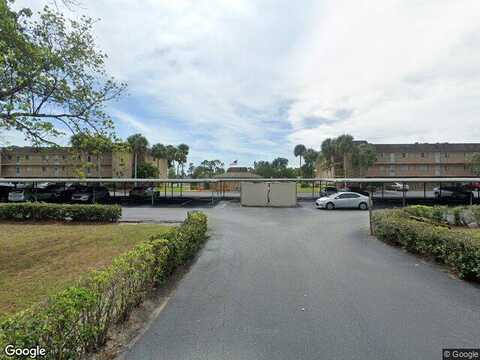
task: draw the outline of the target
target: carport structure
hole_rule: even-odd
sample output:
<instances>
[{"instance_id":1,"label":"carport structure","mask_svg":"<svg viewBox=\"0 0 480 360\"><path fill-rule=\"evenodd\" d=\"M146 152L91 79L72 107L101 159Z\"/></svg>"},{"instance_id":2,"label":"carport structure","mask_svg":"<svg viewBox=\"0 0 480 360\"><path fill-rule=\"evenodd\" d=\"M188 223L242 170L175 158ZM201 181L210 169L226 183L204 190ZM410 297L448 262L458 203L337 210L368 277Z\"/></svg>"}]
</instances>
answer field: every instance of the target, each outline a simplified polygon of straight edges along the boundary
<instances>
[{"instance_id":1,"label":"carport structure","mask_svg":"<svg viewBox=\"0 0 480 360\"><path fill-rule=\"evenodd\" d=\"M41 183L56 183L67 184L71 183L102 184L109 188L114 201L120 201L128 199L128 190L135 186L163 186L163 191L157 191L154 196L153 192L149 201L153 205L156 200L167 199L181 199L198 198L212 202L223 199L240 199L240 192L226 191L228 187L224 185L231 182L266 182L270 183L277 182L293 182L300 186L305 183L309 186L308 190L297 194L299 199L312 199L320 196L321 190L328 186L340 188L354 185L371 191L373 200L398 201L405 207L407 201L420 203L425 202L431 203L434 198L429 187L438 186L442 192L442 186L451 185L458 186L468 184L475 184L475 190L467 201L471 204L480 202L480 178L445 178L299 178L291 179L255 178L247 179L243 178L213 179L173 179L115 178L87 178L83 179L75 178L0 178L0 183L27 184L32 184L34 188ZM197 191L185 191L184 185L202 184L209 190ZM403 189L393 192L388 190L388 184L397 183L402 185ZM406 185L413 185L420 190L408 191Z\"/></svg>"}]
</instances>

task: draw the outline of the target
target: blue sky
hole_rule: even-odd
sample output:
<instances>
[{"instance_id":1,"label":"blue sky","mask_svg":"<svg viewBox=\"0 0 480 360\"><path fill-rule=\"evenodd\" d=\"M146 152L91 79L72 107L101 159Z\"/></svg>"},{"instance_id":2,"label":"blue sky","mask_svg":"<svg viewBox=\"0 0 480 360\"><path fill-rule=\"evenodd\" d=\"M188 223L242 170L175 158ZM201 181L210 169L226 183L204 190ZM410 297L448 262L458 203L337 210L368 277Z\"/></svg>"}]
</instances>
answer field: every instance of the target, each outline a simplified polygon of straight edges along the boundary
<instances>
[{"instance_id":1,"label":"blue sky","mask_svg":"<svg viewBox=\"0 0 480 360\"><path fill-rule=\"evenodd\" d=\"M101 19L94 28L98 46L109 54L108 72L129 85L129 95L108 107L122 137L140 131L153 143L188 143L191 148L190 161L198 162L204 159L220 159L227 163L236 160L250 166L254 160L270 160L280 155L293 161L292 150L297 142L318 149L323 139L345 133L373 142L480 142L480 2L476 0L431 0L417 1L371 0L367 2L338 0L298 1L268 0L82 0L81 7L66 13L73 18L82 14ZM18 0L19 5L39 6L49 0Z\"/></svg>"}]
</instances>

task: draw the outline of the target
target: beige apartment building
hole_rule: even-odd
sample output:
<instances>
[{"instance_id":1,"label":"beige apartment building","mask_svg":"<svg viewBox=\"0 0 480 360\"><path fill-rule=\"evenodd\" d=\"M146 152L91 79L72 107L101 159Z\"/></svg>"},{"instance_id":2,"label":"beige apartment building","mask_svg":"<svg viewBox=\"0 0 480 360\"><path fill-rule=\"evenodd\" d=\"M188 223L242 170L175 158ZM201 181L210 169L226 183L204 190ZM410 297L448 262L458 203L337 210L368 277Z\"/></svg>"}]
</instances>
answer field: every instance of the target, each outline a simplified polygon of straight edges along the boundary
<instances>
[{"instance_id":1,"label":"beige apartment building","mask_svg":"<svg viewBox=\"0 0 480 360\"><path fill-rule=\"evenodd\" d=\"M66 147L52 148L14 147L0 148L0 178L74 178L82 176L89 178L132 178L133 157L131 153L127 152L112 152L99 155L75 152L70 148ZM146 155L143 160L152 164L159 169L159 178L168 178L168 170L167 161L163 159L157 160L153 159L150 155Z\"/></svg>"},{"instance_id":2,"label":"beige apartment building","mask_svg":"<svg viewBox=\"0 0 480 360\"><path fill-rule=\"evenodd\" d=\"M375 163L371 167L360 172L347 168L347 177L379 177L383 178L394 177L473 177L479 175L472 172L471 159L473 155L480 152L480 143L415 143L413 144L373 144L376 150L377 157ZM321 164L317 163L317 177L334 177L343 176L343 171L340 164L331 169L325 169Z\"/></svg>"}]
</instances>

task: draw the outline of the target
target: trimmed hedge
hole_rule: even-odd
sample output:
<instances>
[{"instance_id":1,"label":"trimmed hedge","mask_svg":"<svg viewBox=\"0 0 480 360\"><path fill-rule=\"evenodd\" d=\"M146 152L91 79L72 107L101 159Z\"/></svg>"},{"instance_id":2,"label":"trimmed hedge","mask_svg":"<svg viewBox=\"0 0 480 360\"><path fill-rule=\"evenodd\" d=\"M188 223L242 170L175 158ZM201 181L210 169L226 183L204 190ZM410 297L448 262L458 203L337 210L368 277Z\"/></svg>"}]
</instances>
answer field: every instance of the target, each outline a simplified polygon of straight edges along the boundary
<instances>
[{"instance_id":1,"label":"trimmed hedge","mask_svg":"<svg viewBox=\"0 0 480 360\"><path fill-rule=\"evenodd\" d=\"M115 205L95 205L73 204L58 204L40 203L33 202L31 203L10 203L0 204L0 220L12 220L16 221L41 220L72 221L77 222L83 221L88 222L115 222L120 219L122 212L121 206Z\"/></svg>"},{"instance_id":2,"label":"trimmed hedge","mask_svg":"<svg viewBox=\"0 0 480 360\"><path fill-rule=\"evenodd\" d=\"M448 266L458 273L461 278L478 281L480 278L480 240L472 236L468 231L460 230L452 230L444 226L438 226L437 225L416 220L409 215L410 210L386 210L374 213L373 219L374 229L374 233L380 240L403 247L409 252L432 257L438 262Z\"/></svg>"},{"instance_id":3,"label":"trimmed hedge","mask_svg":"<svg viewBox=\"0 0 480 360\"><path fill-rule=\"evenodd\" d=\"M187 218L181 226L164 234L152 238L125 254L114 259L112 265L103 270L92 272L76 286L72 286L50 298L46 302L0 320L0 352L8 344L23 348L30 348L38 345L47 349L47 359L73 359L80 358L85 354L99 349L107 341L107 334L112 325L123 322L128 319L133 309L144 300L149 291L166 280L176 267L185 263L188 259L192 258L207 238L207 217L203 213L193 212L188 214Z\"/></svg>"}]
</instances>

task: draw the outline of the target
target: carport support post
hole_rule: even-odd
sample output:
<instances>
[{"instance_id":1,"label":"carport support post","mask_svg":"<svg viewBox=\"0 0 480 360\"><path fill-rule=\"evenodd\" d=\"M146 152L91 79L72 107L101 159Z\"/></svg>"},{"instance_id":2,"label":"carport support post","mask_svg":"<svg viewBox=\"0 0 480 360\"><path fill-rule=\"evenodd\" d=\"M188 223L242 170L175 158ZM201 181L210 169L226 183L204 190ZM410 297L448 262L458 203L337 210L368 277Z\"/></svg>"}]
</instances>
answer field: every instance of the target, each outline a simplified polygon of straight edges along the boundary
<instances>
[{"instance_id":1,"label":"carport support post","mask_svg":"<svg viewBox=\"0 0 480 360\"><path fill-rule=\"evenodd\" d=\"M154 205L154 201L155 187L155 183L152 183L151 186L152 190L151 199L151 203L152 207Z\"/></svg>"},{"instance_id":2,"label":"carport support post","mask_svg":"<svg viewBox=\"0 0 480 360\"><path fill-rule=\"evenodd\" d=\"M180 183L180 196L182 199L183 195L183 183L184 182Z\"/></svg>"},{"instance_id":3,"label":"carport support post","mask_svg":"<svg viewBox=\"0 0 480 360\"><path fill-rule=\"evenodd\" d=\"M113 195L115 199L116 196L116 182L113 182Z\"/></svg>"},{"instance_id":4,"label":"carport support post","mask_svg":"<svg viewBox=\"0 0 480 360\"><path fill-rule=\"evenodd\" d=\"M472 190L470 193L470 206L474 205L473 204L473 200L474 194ZM471 188L473 185L473 183L471 183Z\"/></svg>"},{"instance_id":5,"label":"carport support post","mask_svg":"<svg viewBox=\"0 0 480 360\"><path fill-rule=\"evenodd\" d=\"M369 217L370 235L372 235L373 237L374 233L373 229L372 214L372 210L373 204L372 197L372 193L370 190L369 195L369 207L368 205L369 213Z\"/></svg>"},{"instance_id":6,"label":"carport support post","mask_svg":"<svg viewBox=\"0 0 480 360\"><path fill-rule=\"evenodd\" d=\"M405 189L405 182L403 182L402 185L403 189L402 187L403 192L402 199L402 205L404 208L406 204Z\"/></svg>"},{"instance_id":7,"label":"carport support post","mask_svg":"<svg viewBox=\"0 0 480 360\"><path fill-rule=\"evenodd\" d=\"M382 181L382 201L384 198L384 191L385 185Z\"/></svg>"},{"instance_id":8,"label":"carport support post","mask_svg":"<svg viewBox=\"0 0 480 360\"><path fill-rule=\"evenodd\" d=\"M424 199L426 199L426 182L423 183L424 187L423 185L424 195Z\"/></svg>"},{"instance_id":9,"label":"carport support post","mask_svg":"<svg viewBox=\"0 0 480 360\"><path fill-rule=\"evenodd\" d=\"M34 190L34 195L35 193L34 199L35 197L35 202L39 201L37 199L37 183L35 182L33 182Z\"/></svg>"}]
</instances>

